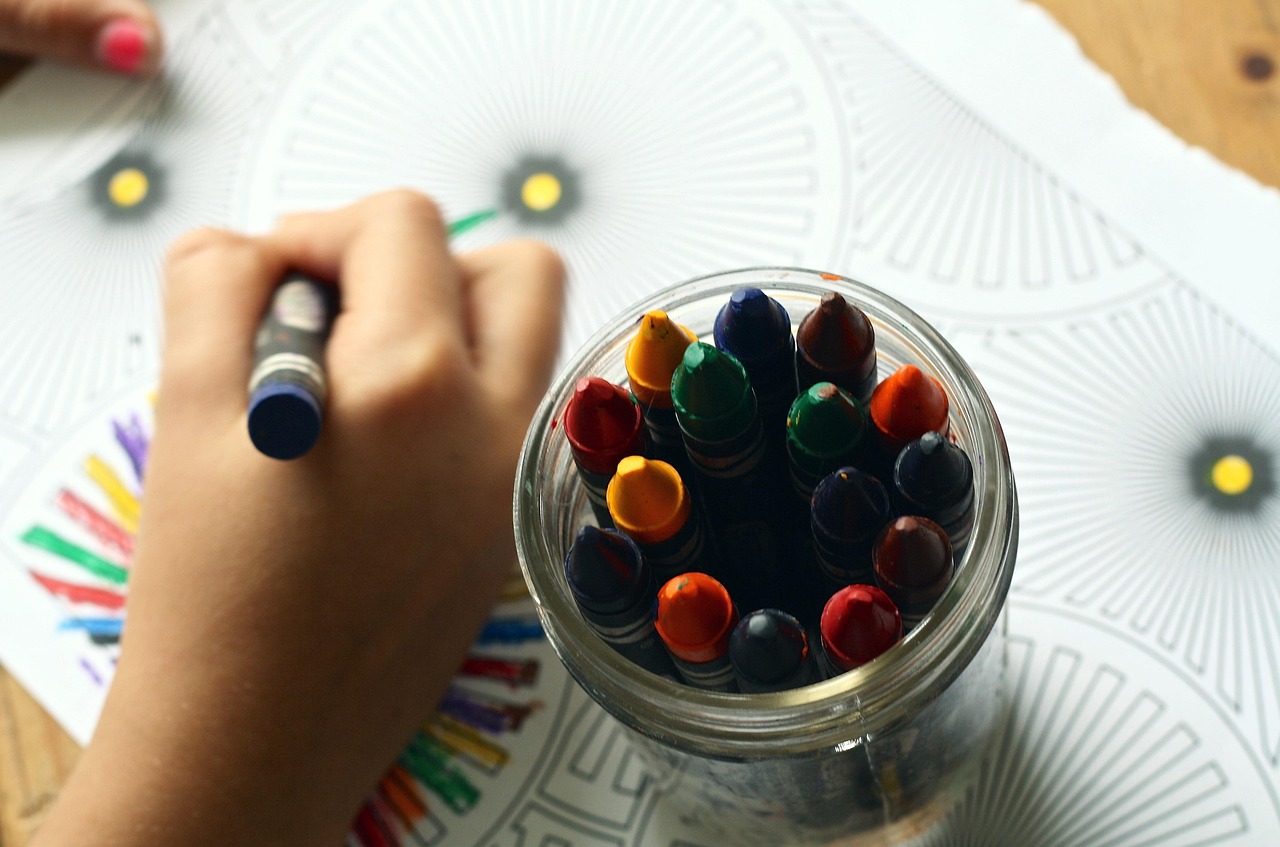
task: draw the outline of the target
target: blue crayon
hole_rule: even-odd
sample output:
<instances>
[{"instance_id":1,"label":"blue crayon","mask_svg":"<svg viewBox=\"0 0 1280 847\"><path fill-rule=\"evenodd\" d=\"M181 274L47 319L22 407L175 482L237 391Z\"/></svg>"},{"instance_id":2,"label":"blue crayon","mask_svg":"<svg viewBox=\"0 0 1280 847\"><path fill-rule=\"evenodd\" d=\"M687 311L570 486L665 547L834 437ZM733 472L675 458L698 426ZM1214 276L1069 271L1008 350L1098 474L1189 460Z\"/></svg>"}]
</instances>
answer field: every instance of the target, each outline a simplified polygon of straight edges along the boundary
<instances>
[{"instance_id":1,"label":"blue crayon","mask_svg":"<svg viewBox=\"0 0 1280 847\"><path fill-rule=\"evenodd\" d=\"M723 567L726 583L745 609L776 605L782 586L780 564L786 525L783 507L787 494L783 459L769 452L757 411L756 398L743 366L731 355L700 341L689 346L672 379L672 397L685 446L697 479L696 488Z\"/></svg>"},{"instance_id":2,"label":"blue crayon","mask_svg":"<svg viewBox=\"0 0 1280 847\"><path fill-rule=\"evenodd\" d=\"M972 463L963 449L938 432L928 432L902 449L894 463L891 492L898 513L926 517L940 525L950 539L955 555L959 556L967 544L974 518L974 496Z\"/></svg>"},{"instance_id":3,"label":"blue crayon","mask_svg":"<svg viewBox=\"0 0 1280 847\"><path fill-rule=\"evenodd\" d=\"M307 453L318 439L322 428L324 403L328 388L324 360L325 347L337 312L338 294L334 286L319 282L297 272L288 273L276 290L260 324L254 347L253 370L249 382L248 431L252 443L263 455L280 460L295 459Z\"/></svg>"},{"instance_id":4,"label":"blue crayon","mask_svg":"<svg viewBox=\"0 0 1280 847\"><path fill-rule=\"evenodd\" d=\"M852 584L875 584L871 549L880 530L893 519L889 495L879 480L851 465L839 469L821 480L815 488L811 508L811 532L818 572L831 592Z\"/></svg>"},{"instance_id":5,"label":"blue crayon","mask_svg":"<svg viewBox=\"0 0 1280 847\"><path fill-rule=\"evenodd\" d=\"M627 659L653 673L678 680L678 675L655 629L654 610L657 589L652 574L637 544L621 533L588 525L580 529L563 565L567 582L583 617L600 638Z\"/></svg>"},{"instance_id":6,"label":"blue crayon","mask_svg":"<svg viewBox=\"0 0 1280 847\"><path fill-rule=\"evenodd\" d=\"M743 365L757 398L759 416L767 438L780 447L785 435L787 412L797 393L795 346L790 317L782 304L759 289L749 287L736 290L719 312L714 324L713 337L718 348L732 355Z\"/></svg>"},{"instance_id":7,"label":"blue crayon","mask_svg":"<svg viewBox=\"0 0 1280 847\"><path fill-rule=\"evenodd\" d=\"M767 608L751 612L740 620L731 635L729 652L740 690L745 693L763 693L787 690L803 686L818 680L817 664L804 627L794 616L777 609Z\"/></svg>"}]
</instances>

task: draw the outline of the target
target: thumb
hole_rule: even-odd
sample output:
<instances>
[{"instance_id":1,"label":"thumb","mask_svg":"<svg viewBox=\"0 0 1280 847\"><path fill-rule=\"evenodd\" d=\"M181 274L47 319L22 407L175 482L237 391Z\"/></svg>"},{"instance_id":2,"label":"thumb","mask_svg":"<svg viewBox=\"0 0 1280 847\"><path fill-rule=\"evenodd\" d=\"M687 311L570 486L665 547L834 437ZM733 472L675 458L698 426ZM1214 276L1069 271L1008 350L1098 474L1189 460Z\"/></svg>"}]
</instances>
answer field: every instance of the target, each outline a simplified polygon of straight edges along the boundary
<instances>
[{"instance_id":1,"label":"thumb","mask_svg":"<svg viewBox=\"0 0 1280 847\"><path fill-rule=\"evenodd\" d=\"M162 46L160 28L155 15L143 0L0 0L0 51L33 57L40 57L127 74L149 76L158 69Z\"/></svg>"}]
</instances>

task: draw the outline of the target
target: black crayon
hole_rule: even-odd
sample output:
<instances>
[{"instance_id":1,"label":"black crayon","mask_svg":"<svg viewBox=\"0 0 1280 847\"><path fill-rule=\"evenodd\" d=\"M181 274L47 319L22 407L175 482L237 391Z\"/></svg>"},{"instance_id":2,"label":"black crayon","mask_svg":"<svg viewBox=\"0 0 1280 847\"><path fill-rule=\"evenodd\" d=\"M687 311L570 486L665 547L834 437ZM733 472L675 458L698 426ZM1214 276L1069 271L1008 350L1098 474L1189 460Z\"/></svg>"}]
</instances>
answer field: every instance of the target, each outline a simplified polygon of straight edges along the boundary
<instances>
[{"instance_id":1,"label":"black crayon","mask_svg":"<svg viewBox=\"0 0 1280 847\"><path fill-rule=\"evenodd\" d=\"M938 432L928 432L902 449L894 463L891 492L898 513L924 516L940 525L950 539L954 552L958 556L967 544L974 520L973 470L971 461L965 451Z\"/></svg>"}]
</instances>

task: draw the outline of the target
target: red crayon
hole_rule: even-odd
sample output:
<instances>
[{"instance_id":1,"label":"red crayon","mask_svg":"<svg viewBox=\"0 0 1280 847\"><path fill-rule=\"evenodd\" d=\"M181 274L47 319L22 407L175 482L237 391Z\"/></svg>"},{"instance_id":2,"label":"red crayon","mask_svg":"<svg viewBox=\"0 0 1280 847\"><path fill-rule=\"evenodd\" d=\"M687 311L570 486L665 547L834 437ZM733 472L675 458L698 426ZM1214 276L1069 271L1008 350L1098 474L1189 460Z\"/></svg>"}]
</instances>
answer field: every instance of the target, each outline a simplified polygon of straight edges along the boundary
<instances>
[{"instance_id":1,"label":"red crayon","mask_svg":"<svg viewBox=\"0 0 1280 847\"><path fill-rule=\"evenodd\" d=\"M644 454L647 446L647 436L642 410L627 390L598 377L584 377L577 382L563 418L564 431L570 444L574 461L599 525L606 528L613 527L606 500L607 487L616 470L619 461L627 456Z\"/></svg>"},{"instance_id":2,"label":"red crayon","mask_svg":"<svg viewBox=\"0 0 1280 847\"><path fill-rule=\"evenodd\" d=\"M656 628L684 681L691 685L709 690L737 691L737 683L729 655L730 638L740 616L727 590L714 578L700 572L691 572L670 579L659 589Z\"/></svg>"},{"instance_id":3,"label":"red crayon","mask_svg":"<svg viewBox=\"0 0 1280 847\"><path fill-rule=\"evenodd\" d=\"M929 432L936 432L945 437L949 426L948 416L949 402L941 383L935 378L924 373L916 365L906 364L877 385L871 396L869 407L870 416L880 451L891 462L906 445Z\"/></svg>"},{"instance_id":4,"label":"red crayon","mask_svg":"<svg viewBox=\"0 0 1280 847\"><path fill-rule=\"evenodd\" d=\"M881 530L871 551L876 583L897 605L903 620L904 631L908 632L919 623L949 586L955 570L952 546L946 532L934 521L918 516L904 516L896 519Z\"/></svg>"},{"instance_id":5,"label":"red crayon","mask_svg":"<svg viewBox=\"0 0 1280 847\"><path fill-rule=\"evenodd\" d=\"M822 612L819 625L821 650L829 674L833 676L858 667L871 661L898 642L903 637L903 627L900 613L893 601L878 586L855 584L841 589L828 600Z\"/></svg>"},{"instance_id":6,"label":"red crayon","mask_svg":"<svg viewBox=\"0 0 1280 847\"><path fill-rule=\"evenodd\" d=\"M830 291L823 294L818 305L801 320L796 332L796 364L799 392L819 382L831 382L866 403L876 383L877 359L874 329L866 315L837 292Z\"/></svg>"}]
</instances>

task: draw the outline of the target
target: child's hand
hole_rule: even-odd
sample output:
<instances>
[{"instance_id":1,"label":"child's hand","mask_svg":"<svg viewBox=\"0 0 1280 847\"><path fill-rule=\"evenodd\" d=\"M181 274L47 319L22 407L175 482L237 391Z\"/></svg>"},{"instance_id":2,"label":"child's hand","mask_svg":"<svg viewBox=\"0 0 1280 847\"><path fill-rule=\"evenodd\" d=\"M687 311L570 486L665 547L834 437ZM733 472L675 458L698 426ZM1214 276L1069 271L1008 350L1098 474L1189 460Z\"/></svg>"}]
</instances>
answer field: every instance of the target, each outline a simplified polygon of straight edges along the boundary
<instances>
[{"instance_id":1,"label":"child's hand","mask_svg":"<svg viewBox=\"0 0 1280 847\"><path fill-rule=\"evenodd\" d=\"M141 0L0 0L0 52L32 57L40 57L132 75L151 75L159 68L162 44L159 25L151 9Z\"/></svg>"},{"instance_id":2,"label":"child's hand","mask_svg":"<svg viewBox=\"0 0 1280 847\"><path fill-rule=\"evenodd\" d=\"M39 844L76 843L66 821L95 820L95 844L338 844L362 798L435 706L487 614L514 561L512 515L514 467L527 425L548 383L560 333L563 267L547 247L523 241L453 257L435 205L420 195L398 190L335 212L293 216L261 239L205 230L175 245L169 260L164 359L122 658L96 735ZM342 305L326 351L330 387L323 433L309 454L287 463L260 455L246 436L246 406L254 333L268 298L286 266L341 283Z\"/></svg>"}]
</instances>

